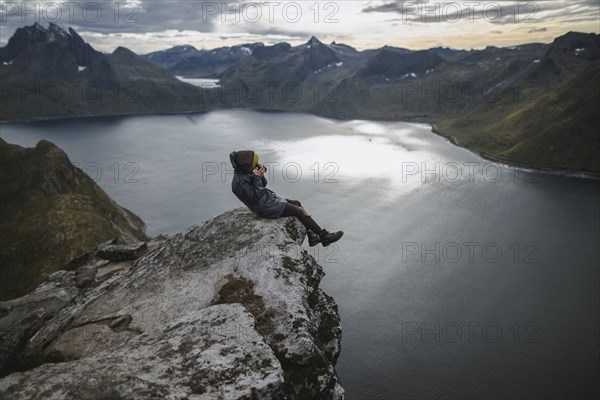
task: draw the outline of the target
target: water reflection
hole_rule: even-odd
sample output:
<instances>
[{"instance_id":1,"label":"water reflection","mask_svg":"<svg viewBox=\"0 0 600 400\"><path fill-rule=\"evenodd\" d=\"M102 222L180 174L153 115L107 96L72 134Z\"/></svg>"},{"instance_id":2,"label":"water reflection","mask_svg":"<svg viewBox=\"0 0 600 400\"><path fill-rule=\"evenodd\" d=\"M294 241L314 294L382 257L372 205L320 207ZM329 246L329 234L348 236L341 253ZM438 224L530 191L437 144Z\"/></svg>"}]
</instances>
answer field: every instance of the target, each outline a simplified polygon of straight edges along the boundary
<instances>
[{"instance_id":1,"label":"water reflection","mask_svg":"<svg viewBox=\"0 0 600 400\"><path fill-rule=\"evenodd\" d=\"M427 125L389 122L340 121L293 113L260 113L238 109L199 115L91 119L2 126L2 137L9 142L33 147L41 138L53 141L81 166L94 161L106 171L97 183L119 203L140 215L148 224L150 234L178 232L241 204L231 193L231 168L228 164L229 151L250 148L257 149L263 162L277 162L268 186L281 195L301 199L324 226L346 231L343 241L315 255L327 274L320 286L338 302L343 324L342 350L337 369L349 399L376 398L571 398L573 393L594 394L590 377L598 377L598 292L599 190L597 182L522 171L486 161L432 133ZM516 323L536 322L540 329L540 342L532 345L507 340L497 343L400 341L403 324L469 323L499 323L506 333ZM450 262L444 253L437 262L434 255L404 257L406 243L429 251L456 242L464 249L465 242L496 243L503 247L502 261L488 264L480 257L473 261ZM138 184L128 184L113 175L113 165L124 166L128 161L139 165ZM536 243L538 264L521 263L530 242ZM215 174L205 174L207 162L216 167ZM521 252L515 263L515 248ZM296 181L298 167L303 175Z\"/></svg>"}]
</instances>

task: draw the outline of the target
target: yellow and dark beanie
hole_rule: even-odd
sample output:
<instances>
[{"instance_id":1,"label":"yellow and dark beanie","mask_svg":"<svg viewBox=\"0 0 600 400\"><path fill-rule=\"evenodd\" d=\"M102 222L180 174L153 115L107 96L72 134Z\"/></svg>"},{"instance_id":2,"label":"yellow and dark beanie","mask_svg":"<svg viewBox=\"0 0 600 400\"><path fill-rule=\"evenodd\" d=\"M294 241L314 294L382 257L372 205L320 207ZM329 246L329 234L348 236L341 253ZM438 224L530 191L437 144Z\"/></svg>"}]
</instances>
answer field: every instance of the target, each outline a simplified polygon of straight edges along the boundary
<instances>
[{"instance_id":1,"label":"yellow and dark beanie","mask_svg":"<svg viewBox=\"0 0 600 400\"><path fill-rule=\"evenodd\" d=\"M256 168L259 162L259 157L258 153L254 152L252 153L254 153L253 157L253 161L252 166L253 164L253 171Z\"/></svg>"},{"instance_id":2,"label":"yellow and dark beanie","mask_svg":"<svg viewBox=\"0 0 600 400\"><path fill-rule=\"evenodd\" d=\"M240 151L236 152L235 156L235 160L238 168L247 173L252 173L259 161L259 157L257 153L253 151L249 150Z\"/></svg>"}]
</instances>

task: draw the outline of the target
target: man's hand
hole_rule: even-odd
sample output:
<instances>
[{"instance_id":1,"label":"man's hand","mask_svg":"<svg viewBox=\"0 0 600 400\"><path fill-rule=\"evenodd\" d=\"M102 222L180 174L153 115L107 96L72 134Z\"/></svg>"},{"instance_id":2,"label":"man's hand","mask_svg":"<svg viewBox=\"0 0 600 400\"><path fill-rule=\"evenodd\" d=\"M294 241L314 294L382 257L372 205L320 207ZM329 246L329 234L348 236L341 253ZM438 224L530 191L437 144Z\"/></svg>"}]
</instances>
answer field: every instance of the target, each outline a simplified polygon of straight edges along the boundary
<instances>
[{"instance_id":1,"label":"man's hand","mask_svg":"<svg viewBox=\"0 0 600 400\"><path fill-rule=\"evenodd\" d=\"M254 174L258 176L263 177L266 171L267 170L263 167L258 168L258 167L254 169Z\"/></svg>"}]
</instances>

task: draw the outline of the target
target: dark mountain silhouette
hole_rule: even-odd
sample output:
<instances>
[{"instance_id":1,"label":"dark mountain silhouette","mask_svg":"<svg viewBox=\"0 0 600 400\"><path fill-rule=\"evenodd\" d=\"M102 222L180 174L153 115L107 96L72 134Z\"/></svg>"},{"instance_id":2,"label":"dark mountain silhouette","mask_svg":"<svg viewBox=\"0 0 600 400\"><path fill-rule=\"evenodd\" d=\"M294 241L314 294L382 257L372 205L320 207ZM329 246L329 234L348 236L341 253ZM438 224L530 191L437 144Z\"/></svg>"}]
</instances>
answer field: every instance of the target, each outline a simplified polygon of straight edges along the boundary
<instances>
[{"instance_id":1,"label":"dark mountain silhouette","mask_svg":"<svg viewBox=\"0 0 600 400\"><path fill-rule=\"evenodd\" d=\"M423 75L432 70L444 61L442 57L433 52L425 51L419 51L404 53L384 48L371 58L364 69L358 72L358 76L363 79L387 80L386 81L402 79L407 77L411 77L415 78L419 75Z\"/></svg>"},{"instance_id":2,"label":"dark mountain silhouette","mask_svg":"<svg viewBox=\"0 0 600 400\"><path fill-rule=\"evenodd\" d=\"M223 47L211 50L197 50L191 46L178 46L168 50L151 53L145 56L152 61L164 67L172 74L184 76L190 78L213 78L219 75L227 69L240 63L258 49L265 46L261 43L251 43L227 47Z\"/></svg>"},{"instance_id":3,"label":"dark mountain silhouette","mask_svg":"<svg viewBox=\"0 0 600 400\"><path fill-rule=\"evenodd\" d=\"M72 29L67 32L57 25L51 23L47 29L37 24L17 29L5 47L0 49L0 75L3 86L3 105L0 111L0 120L25 120L67 116L107 115L136 113L201 111L207 109L201 89L180 81L152 62L124 48L119 48L111 54L104 54L95 50Z\"/></svg>"},{"instance_id":4,"label":"dark mountain silhouette","mask_svg":"<svg viewBox=\"0 0 600 400\"><path fill-rule=\"evenodd\" d=\"M436 47L428 50L429 52L434 53L443 58L447 58L455 54L463 52L463 50L456 50L444 47Z\"/></svg>"},{"instance_id":5,"label":"dark mountain silhouette","mask_svg":"<svg viewBox=\"0 0 600 400\"><path fill-rule=\"evenodd\" d=\"M145 55L149 60L166 68L167 70L178 63L191 57L205 53L207 50L199 50L191 45L179 45L166 50L156 51Z\"/></svg>"},{"instance_id":6,"label":"dark mountain silhouette","mask_svg":"<svg viewBox=\"0 0 600 400\"><path fill-rule=\"evenodd\" d=\"M52 44L57 48L61 48L66 44L78 65L84 66L88 66L97 58L101 56L101 53L97 52L78 35L73 29L69 28L69 33L66 32L56 24L50 23L48 29L44 29L40 24L36 23L30 27L19 28L9 40L6 46L0 49L0 62L5 63L13 62L22 52L26 52L39 45L48 45Z\"/></svg>"},{"instance_id":7,"label":"dark mountain silhouette","mask_svg":"<svg viewBox=\"0 0 600 400\"><path fill-rule=\"evenodd\" d=\"M353 75L369 58L348 46L338 45L327 46L315 37L313 37L304 44L293 47L287 43L282 43L257 49L254 54L239 64L225 71L220 77L221 81L241 94L237 98L230 96L226 100L226 106L246 106L247 101L242 98L244 94L257 88L259 92L266 90L272 91L268 95L263 92L258 94L258 99L252 99L253 107L282 109L310 107L312 100L309 96L301 96L296 99L296 95L288 93L288 89L306 94L326 76L328 81L333 83L341 79Z\"/></svg>"}]
</instances>

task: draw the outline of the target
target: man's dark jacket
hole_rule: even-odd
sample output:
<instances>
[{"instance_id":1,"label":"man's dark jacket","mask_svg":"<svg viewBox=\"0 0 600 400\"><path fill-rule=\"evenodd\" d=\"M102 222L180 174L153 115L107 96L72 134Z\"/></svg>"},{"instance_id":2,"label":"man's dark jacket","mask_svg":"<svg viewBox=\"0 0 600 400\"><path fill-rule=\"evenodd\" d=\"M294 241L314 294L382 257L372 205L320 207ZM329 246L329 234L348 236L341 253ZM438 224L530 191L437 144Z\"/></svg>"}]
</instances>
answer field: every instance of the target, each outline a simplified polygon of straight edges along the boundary
<instances>
[{"instance_id":1,"label":"man's dark jacket","mask_svg":"<svg viewBox=\"0 0 600 400\"><path fill-rule=\"evenodd\" d=\"M266 178L254 174L252 162L254 155L254 151L240 151L230 153L230 161L234 169L234 175L232 183L232 191L251 211L264 218L279 218L285 208L286 204L285 200L278 196L272 191L266 188L267 182Z\"/></svg>"}]
</instances>

